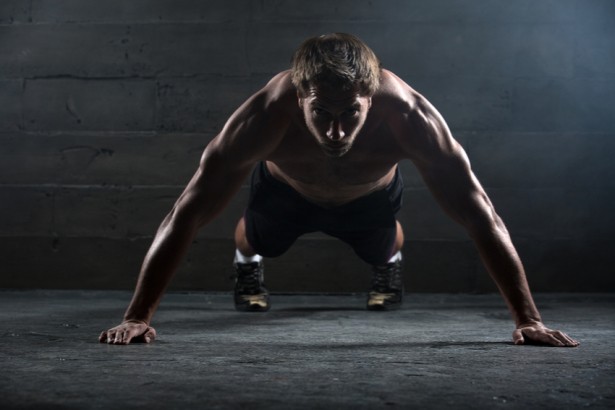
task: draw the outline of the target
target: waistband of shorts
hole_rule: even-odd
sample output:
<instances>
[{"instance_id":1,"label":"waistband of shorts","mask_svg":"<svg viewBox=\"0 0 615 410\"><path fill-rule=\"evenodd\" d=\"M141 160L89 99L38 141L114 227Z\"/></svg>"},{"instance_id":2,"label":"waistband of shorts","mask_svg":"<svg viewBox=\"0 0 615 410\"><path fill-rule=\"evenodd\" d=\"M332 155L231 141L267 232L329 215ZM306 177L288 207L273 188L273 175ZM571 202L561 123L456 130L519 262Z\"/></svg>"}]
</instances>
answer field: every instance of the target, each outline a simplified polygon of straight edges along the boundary
<instances>
[{"instance_id":1,"label":"waistband of shorts","mask_svg":"<svg viewBox=\"0 0 615 410\"><path fill-rule=\"evenodd\" d=\"M388 194L389 200L393 207L395 213L401 209L404 184L399 166L396 166L394 177L386 187L372 192L340 206L326 209L333 209L337 208L341 209L347 206L366 200L375 196L380 196L384 193ZM256 173L258 179L275 186L305 201L309 202L318 207L318 205L314 204L304 197L288 184L274 177L267 167L265 161L261 161L257 166Z\"/></svg>"}]
</instances>

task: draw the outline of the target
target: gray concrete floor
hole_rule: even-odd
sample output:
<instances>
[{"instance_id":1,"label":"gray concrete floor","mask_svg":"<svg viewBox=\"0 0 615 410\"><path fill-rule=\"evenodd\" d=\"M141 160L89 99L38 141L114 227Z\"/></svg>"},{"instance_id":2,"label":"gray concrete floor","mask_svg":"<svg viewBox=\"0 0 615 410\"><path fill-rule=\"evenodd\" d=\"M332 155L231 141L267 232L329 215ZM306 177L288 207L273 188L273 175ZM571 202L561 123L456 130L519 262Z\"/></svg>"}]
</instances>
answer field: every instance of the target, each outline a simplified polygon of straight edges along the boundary
<instances>
[{"instance_id":1,"label":"gray concrete floor","mask_svg":"<svg viewBox=\"0 0 615 410\"><path fill-rule=\"evenodd\" d=\"M438 295L408 294L404 308L395 312L366 312L363 295L274 295L272 311L264 314L240 313L233 310L230 295L190 293L167 294L154 320L160 338L151 345L112 346L96 342L100 331L117 324L131 295L125 292L35 291L0 291L0 409L120 409L139 408L266 409L469 408L586 408L615 409L615 295L540 295L536 297L547 325L563 329L583 343L579 348L553 348L511 345L512 322L498 295Z\"/></svg>"}]
</instances>

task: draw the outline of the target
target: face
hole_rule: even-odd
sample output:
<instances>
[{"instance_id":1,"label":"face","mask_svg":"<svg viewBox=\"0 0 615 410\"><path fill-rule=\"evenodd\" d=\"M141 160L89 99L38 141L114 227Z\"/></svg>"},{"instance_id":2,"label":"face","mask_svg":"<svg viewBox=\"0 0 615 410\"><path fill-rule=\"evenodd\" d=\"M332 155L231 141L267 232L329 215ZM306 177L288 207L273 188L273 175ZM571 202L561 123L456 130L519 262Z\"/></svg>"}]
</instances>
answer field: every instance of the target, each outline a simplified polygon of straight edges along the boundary
<instances>
[{"instance_id":1,"label":"face","mask_svg":"<svg viewBox=\"0 0 615 410\"><path fill-rule=\"evenodd\" d=\"M316 139L326 155L332 157L341 157L349 151L365 122L371 103L371 97L361 96L357 90L340 91L329 86L318 86L310 88L306 96L299 98L299 105L303 112L307 128Z\"/></svg>"}]
</instances>

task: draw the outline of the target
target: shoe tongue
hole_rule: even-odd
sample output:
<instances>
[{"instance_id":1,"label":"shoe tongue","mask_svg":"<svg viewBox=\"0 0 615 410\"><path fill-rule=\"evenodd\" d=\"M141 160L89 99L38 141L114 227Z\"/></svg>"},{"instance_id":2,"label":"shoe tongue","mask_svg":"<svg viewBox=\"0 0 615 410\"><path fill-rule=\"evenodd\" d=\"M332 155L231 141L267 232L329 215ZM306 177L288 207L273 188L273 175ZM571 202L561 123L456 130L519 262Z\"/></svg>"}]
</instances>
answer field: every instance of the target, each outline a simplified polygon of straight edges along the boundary
<instances>
[{"instance_id":1,"label":"shoe tongue","mask_svg":"<svg viewBox=\"0 0 615 410\"><path fill-rule=\"evenodd\" d=\"M241 272L241 276L246 278L251 277L255 279L259 276L260 272L258 268L258 264L257 263L238 267L240 272Z\"/></svg>"}]
</instances>

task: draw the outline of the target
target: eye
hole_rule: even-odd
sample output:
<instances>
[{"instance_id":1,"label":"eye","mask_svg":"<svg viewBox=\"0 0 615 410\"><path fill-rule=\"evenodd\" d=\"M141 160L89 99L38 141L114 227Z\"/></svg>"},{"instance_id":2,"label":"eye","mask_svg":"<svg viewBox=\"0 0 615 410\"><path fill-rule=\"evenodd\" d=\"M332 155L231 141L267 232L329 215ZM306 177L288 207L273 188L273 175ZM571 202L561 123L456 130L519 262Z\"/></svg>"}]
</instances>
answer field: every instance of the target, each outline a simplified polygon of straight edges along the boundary
<instances>
[{"instance_id":1,"label":"eye","mask_svg":"<svg viewBox=\"0 0 615 410\"><path fill-rule=\"evenodd\" d=\"M350 117L354 117L354 116L358 115L359 111L359 110L355 108L351 108L351 109L346 110L345 114Z\"/></svg>"},{"instance_id":2,"label":"eye","mask_svg":"<svg viewBox=\"0 0 615 410\"><path fill-rule=\"evenodd\" d=\"M321 119L328 118L329 114L326 110L319 108L313 108L312 111L314 117Z\"/></svg>"}]
</instances>

